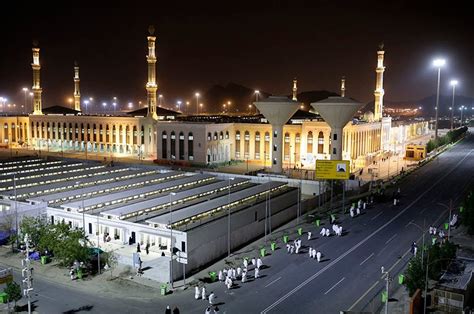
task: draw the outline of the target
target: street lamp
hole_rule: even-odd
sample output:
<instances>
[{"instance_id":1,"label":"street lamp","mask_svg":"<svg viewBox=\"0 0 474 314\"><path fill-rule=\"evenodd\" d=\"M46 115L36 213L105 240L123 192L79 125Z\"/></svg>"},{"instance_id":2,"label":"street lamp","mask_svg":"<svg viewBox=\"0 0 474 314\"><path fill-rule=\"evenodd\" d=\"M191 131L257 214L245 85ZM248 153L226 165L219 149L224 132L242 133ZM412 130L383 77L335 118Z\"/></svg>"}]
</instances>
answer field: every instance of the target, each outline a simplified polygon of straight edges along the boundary
<instances>
[{"instance_id":1,"label":"street lamp","mask_svg":"<svg viewBox=\"0 0 474 314\"><path fill-rule=\"evenodd\" d=\"M454 104L455 94L455 88L458 83L458 81L456 80L451 80L450 83L453 89L452 100L452 108L455 108ZM455 111L450 109L451 111L451 130L453 130L453 111Z\"/></svg>"},{"instance_id":2,"label":"street lamp","mask_svg":"<svg viewBox=\"0 0 474 314\"><path fill-rule=\"evenodd\" d=\"M203 103L201 103L200 102L199 107L202 113Z\"/></svg>"},{"instance_id":3,"label":"street lamp","mask_svg":"<svg viewBox=\"0 0 474 314\"><path fill-rule=\"evenodd\" d=\"M196 92L195 94L196 100L196 106L197 114L199 114L199 101L200 93Z\"/></svg>"},{"instance_id":4,"label":"street lamp","mask_svg":"<svg viewBox=\"0 0 474 314\"><path fill-rule=\"evenodd\" d=\"M0 97L0 101L1 111L3 112L7 99L8 98Z\"/></svg>"},{"instance_id":5,"label":"street lamp","mask_svg":"<svg viewBox=\"0 0 474 314\"><path fill-rule=\"evenodd\" d=\"M102 104L104 110L104 114L106 112L106 108L107 104L108 103L104 102Z\"/></svg>"},{"instance_id":6,"label":"street lamp","mask_svg":"<svg viewBox=\"0 0 474 314\"><path fill-rule=\"evenodd\" d=\"M382 274L385 275L386 285L386 293L385 310L385 314L388 314L388 310L389 292L389 283L391 280L390 276L388 271L384 271L384 267L382 265Z\"/></svg>"},{"instance_id":7,"label":"street lamp","mask_svg":"<svg viewBox=\"0 0 474 314\"><path fill-rule=\"evenodd\" d=\"M228 257L230 257L231 249L230 233L231 225L230 205L230 194L231 182L229 181L233 181L235 178L231 177L233 178L229 178L228 185L228 207L227 205L228 213Z\"/></svg>"},{"instance_id":8,"label":"street lamp","mask_svg":"<svg viewBox=\"0 0 474 314\"><path fill-rule=\"evenodd\" d=\"M161 94L160 93L158 97L159 101L159 107L163 106L162 105L163 95Z\"/></svg>"},{"instance_id":9,"label":"street lamp","mask_svg":"<svg viewBox=\"0 0 474 314\"><path fill-rule=\"evenodd\" d=\"M117 103L115 102L112 103L113 107L114 111L113 112L115 116L116 108Z\"/></svg>"},{"instance_id":10,"label":"street lamp","mask_svg":"<svg viewBox=\"0 0 474 314\"><path fill-rule=\"evenodd\" d=\"M435 139L439 138L438 137L438 117L439 97L440 79L440 75L441 67L445 65L445 60L443 59L436 59L433 61L433 65L438 69L437 82L437 94L436 98L435 117Z\"/></svg>"},{"instance_id":11,"label":"street lamp","mask_svg":"<svg viewBox=\"0 0 474 314\"><path fill-rule=\"evenodd\" d=\"M26 109L27 103L27 96L28 88L25 87L23 88L22 89L24 93L24 106Z\"/></svg>"},{"instance_id":12,"label":"street lamp","mask_svg":"<svg viewBox=\"0 0 474 314\"><path fill-rule=\"evenodd\" d=\"M133 103L131 102L128 103L128 108L131 109L133 108Z\"/></svg>"},{"instance_id":13,"label":"street lamp","mask_svg":"<svg viewBox=\"0 0 474 314\"><path fill-rule=\"evenodd\" d=\"M87 108L88 109L89 100L85 100L84 103L86 107L85 113L87 114L87 110L88 112Z\"/></svg>"},{"instance_id":14,"label":"street lamp","mask_svg":"<svg viewBox=\"0 0 474 314\"><path fill-rule=\"evenodd\" d=\"M254 92L256 97L256 102L258 102L258 97L260 93L260 92L259 90L255 90ZM257 110L258 110L256 106L255 107L255 114L257 114Z\"/></svg>"},{"instance_id":15,"label":"street lamp","mask_svg":"<svg viewBox=\"0 0 474 314\"><path fill-rule=\"evenodd\" d=\"M182 102L179 100L177 101L178 111L181 111L181 108L180 107Z\"/></svg>"},{"instance_id":16,"label":"street lamp","mask_svg":"<svg viewBox=\"0 0 474 314\"><path fill-rule=\"evenodd\" d=\"M188 101L186 101L186 114L190 113L189 112L189 108L190 102Z\"/></svg>"},{"instance_id":17,"label":"street lamp","mask_svg":"<svg viewBox=\"0 0 474 314\"><path fill-rule=\"evenodd\" d=\"M83 227L84 235L85 233L85 217L84 202L84 198L82 195L81 199L82 203L82 213ZM76 184L76 185L80 186L81 182L82 183L81 181L77 181Z\"/></svg>"},{"instance_id":18,"label":"street lamp","mask_svg":"<svg viewBox=\"0 0 474 314\"><path fill-rule=\"evenodd\" d=\"M172 218L172 196L174 196L177 194L174 192L170 192L169 196L170 200L170 223L169 221L170 229L170 280L171 288L173 288L173 260L173 245Z\"/></svg>"},{"instance_id":19,"label":"street lamp","mask_svg":"<svg viewBox=\"0 0 474 314\"><path fill-rule=\"evenodd\" d=\"M460 127L462 127L463 123L463 109L466 107L462 106L459 108L461 112L460 123Z\"/></svg>"},{"instance_id":20,"label":"street lamp","mask_svg":"<svg viewBox=\"0 0 474 314\"><path fill-rule=\"evenodd\" d=\"M450 238L451 221L452 205L452 199L450 199L450 203L449 206L446 205L442 203L438 202L437 204L444 207L448 210L449 210L449 214L448 227L448 242Z\"/></svg>"},{"instance_id":21,"label":"street lamp","mask_svg":"<svg viewBox=\"0 0 474 314\"><path fill-rule=\"evenodd\" d=\"M424 255L425 237L425 225L426 219L424 219L423 228L422 228L417 224L411 221L410 221L408 225L412 224L413 225L420 229L422 232L422 244L421 255L422 253L421 262L421 263L423 267Z\"/></svg>"}]
</instances>

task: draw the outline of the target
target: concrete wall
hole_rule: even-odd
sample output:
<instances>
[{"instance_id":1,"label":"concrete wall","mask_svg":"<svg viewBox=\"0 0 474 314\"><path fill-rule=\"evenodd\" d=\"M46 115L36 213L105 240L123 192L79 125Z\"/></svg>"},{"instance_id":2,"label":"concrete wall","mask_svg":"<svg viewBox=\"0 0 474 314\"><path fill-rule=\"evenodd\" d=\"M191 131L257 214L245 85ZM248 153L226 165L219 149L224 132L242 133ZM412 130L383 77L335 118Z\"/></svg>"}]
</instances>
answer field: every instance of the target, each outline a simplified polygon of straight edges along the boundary
<instances>
[{"instance_id":1,"label":"concrete wall","mask_svg":"<svg viewBox=\"0 0 474 314\"><path fill-rule=\"evenodd\" d=\"M197 228L188 231L188 264L185 269L187 273L195 271L201 267L210 263L217 259L227 255L227 247L228 221L227 215L224 215L219 218ZM264 235L265 225L265 198L260 198L253 206L231 213L231 251L232 251ZM286 193L271 198L271 217L272 230L293 218L296 218L297 189L292 189ZM255 214L258 216L255 221Z\"/></svg>"}]
</instances>

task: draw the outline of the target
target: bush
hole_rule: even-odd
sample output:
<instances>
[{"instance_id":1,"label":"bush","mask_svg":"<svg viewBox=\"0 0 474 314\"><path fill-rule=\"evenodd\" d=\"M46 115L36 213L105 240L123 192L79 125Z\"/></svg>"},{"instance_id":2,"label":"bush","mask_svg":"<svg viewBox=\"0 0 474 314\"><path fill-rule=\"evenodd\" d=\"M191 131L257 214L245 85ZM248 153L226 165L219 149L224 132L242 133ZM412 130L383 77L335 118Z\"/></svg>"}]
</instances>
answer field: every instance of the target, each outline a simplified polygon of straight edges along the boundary
<instances>
[{"instance_id":1,"label":"bush","mask_svg":"<svg viewBox=\"0 0 474 314\"><path fill-rule=\"evenodd\" d=\"M428 153L441 146L452 143L456 142L458 140L467 132L468 128L466 127L462 127L448 132L445 136L438 137L438 138L433 140L429 140L427 144L426 145L427 151Z\"/></svg>"}]
</instances>

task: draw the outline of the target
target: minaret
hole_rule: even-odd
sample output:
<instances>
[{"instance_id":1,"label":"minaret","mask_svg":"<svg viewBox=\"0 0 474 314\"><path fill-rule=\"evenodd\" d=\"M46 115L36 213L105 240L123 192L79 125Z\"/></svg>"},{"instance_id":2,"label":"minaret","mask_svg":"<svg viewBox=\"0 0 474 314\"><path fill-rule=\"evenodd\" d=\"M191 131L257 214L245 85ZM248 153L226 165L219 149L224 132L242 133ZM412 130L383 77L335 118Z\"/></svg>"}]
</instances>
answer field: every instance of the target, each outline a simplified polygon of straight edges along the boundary
<instances>
[{"instance_id":1,"label":"minaret","mask_svg":"<svg viewBox=\"0 0 474 314\"><path fill-rule=\"evenodd\" d=\"M79 71L79 67L77 62L75 60L74 73L75 73L74 80L74 109L77 111L81 111L80 92L79 83L80 85Z\"/></svg>"},{"instance_id":2,"label":"minaret","mask_svg":"<svg viewBox=\"0 0 474 314\"><path fill-rule=\"evenodd\" d=\"M42 90L40 86L40 70L41 68L39 60L39 54L40 48L37 48L37 41L33 42L34 47L32 48L33 54L33 61L32 65L33 73L33 84L32 88L33 94L33 115L42 115L42 103L41 98Z\"/></svg>"},{"instance_id":3,"label":"minaret","mask_svg":"<svg viewBox=\"0 0 474 314\"><path fill-rule=\"evenodd\" d=\"M293 81L293 93L292 100L297 101L297 81L296 77Z\"/></svg>"},{"instance_id":4,"label":"minaret","mask_svg":"<svg viewBox=\"0 0 474 314\"><path fill-rule=\"evenodd\" d=\"M374 92L375 100L374 117L374 121L379 121L382 119L383 107L383 98L384 94L383 83L383 75L385 68L383 64L384 59L384 55L383 44L381 44L377 52L378 58L376 72L376 88Z\"/></svg>"},{"instance_id":5,"label":"minaret","mask_svg":"<svg viewBox=\"0 0 474 314\"><path fill-rule=\"evenodd\" d=\"M147 57L148 69L148 81L146 85L147 95L148 112L148 116L156 120L158 117L156 112L157 100L157 94L156 71L156 66L155 43L156 38L157 37L153 36L155 29L151 24L148 29L150 36L147 37L148 41L148 53Z\"/></svg>"},{"instance_id":6,"label":"minaret","mask_svg":"<svg viewBox=\"0 0 474 314\"><path fill-rule=\"evenodd\" d=\"M344 75L341 79L341 97L345 97L345 78Z\"/></svg>"}]
</instances>

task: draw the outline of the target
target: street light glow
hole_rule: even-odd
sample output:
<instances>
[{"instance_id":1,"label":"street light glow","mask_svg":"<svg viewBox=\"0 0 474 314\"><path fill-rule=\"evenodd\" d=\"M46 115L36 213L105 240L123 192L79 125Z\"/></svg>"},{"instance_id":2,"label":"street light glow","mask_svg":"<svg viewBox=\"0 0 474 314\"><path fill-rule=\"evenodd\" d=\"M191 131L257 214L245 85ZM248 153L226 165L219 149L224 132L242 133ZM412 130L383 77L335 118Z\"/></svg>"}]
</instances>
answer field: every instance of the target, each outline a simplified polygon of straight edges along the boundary
<instances>
[{"instance_id":1,"label":"street light glow","mask_svg":"<svg viewBox=\"0 0 474 314\"><path fill-rule=\"evenodd\" d=\"M436 59L433 61L433 65L436 67L440 67L444 66L446 62L445 59Z\"/></svg>"},{"instance_id":2,"label":"street light glow","mask_svg":"<svg viewBox=\"0 0 474 314\"><path fill-rule=\"evenodd\" d=\"M450 83L451 86L456 86L458 83L458 81L456 80L451 80Z\"/></svg>"},{"instance_id":3,"label":"street light glow","mask_svg":"<svg viewBox=\"0 0 474 314\"><path fill-rule=\"evenodd\" d=\"M28 88L25 87L21 89L24 91L25 92L29 91L28 90Z\"/></svg>"},{"instance_id":4,"label":"street light glow","mask_svg":"<svg viewBox=\"0 0 474 314\"><path fill-rule=\"evenodd\" d=\"M195 95L197 97L201 96L200 95L200 93L196 92Z\"/></svg>"}]
</instances>

